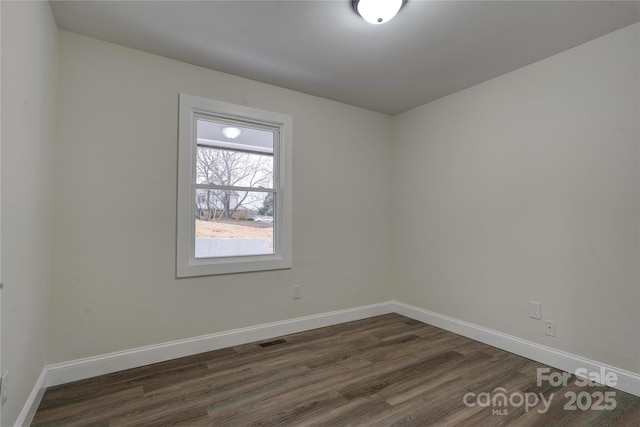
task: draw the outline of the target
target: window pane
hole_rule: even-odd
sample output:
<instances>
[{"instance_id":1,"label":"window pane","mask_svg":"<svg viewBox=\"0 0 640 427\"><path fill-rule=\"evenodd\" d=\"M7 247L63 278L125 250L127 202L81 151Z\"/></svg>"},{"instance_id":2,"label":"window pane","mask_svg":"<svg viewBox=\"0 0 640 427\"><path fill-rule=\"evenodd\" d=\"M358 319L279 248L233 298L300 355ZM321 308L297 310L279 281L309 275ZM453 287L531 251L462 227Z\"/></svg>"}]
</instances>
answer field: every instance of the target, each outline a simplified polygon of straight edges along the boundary
<instances>
[{"instance_id":1,"label":"window pane","mask_svg":"<svg viewBox=\"0 0 640 427\"><path fill-rule=\"evenodd\" d=\"M213 184L217 185L259 188L273 188L273 156L256 154L238 151L233 151L203 146L198 146L196 162L196 184Z\"/></svg>"},{"instance_id":2,"label":"window pane","mask_svg":"<svg viewBox=\"0 0 640 427\"><path fill-rule=\"evenodd\" d=\"M270 254L274 253L273 229L274 209L274 194L269 192L196 189L195 247L195 258L205 258Z\"/></svg>"},{"instance_id":3,"label":"window pane","mask_svg":"<svg viewBox=\"0 0 640 427\"><path fill-rule=\"evenodd\" d=\"M196 183L201 184L263 188L273 188L273 159L274 135L273 131L226 124L208 119L197 119L197 138Z\"/></svg>"}]
</instances>

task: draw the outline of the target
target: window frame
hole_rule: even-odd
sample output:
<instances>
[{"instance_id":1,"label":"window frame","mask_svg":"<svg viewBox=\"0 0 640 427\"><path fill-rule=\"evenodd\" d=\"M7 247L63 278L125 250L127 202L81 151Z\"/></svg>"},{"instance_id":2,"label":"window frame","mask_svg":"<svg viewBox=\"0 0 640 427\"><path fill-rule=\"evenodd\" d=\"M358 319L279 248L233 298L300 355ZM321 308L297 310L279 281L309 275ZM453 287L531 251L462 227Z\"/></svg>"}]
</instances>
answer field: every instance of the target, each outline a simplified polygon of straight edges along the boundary
<instances>
[{"instance_id":1,"label":"window frame","mask_svg":"<svg viewBox=\"0 0 640 427\"><path fill-rule=\"evenodd\" d=\"M179 93L178 151L177 216L176 257L176 277L187 277L261 271L292 268L292 117L288 115L196 96ZM274 194L275 203L274 222L274 254L203 258L195 258L196 178L195 164L197 153L197 140L196 125L197 119L202 117L233 122L239 125L264 127L274 130L273 162L274 166L273 188L268 190Z\"/></svg>"}]
</instances>

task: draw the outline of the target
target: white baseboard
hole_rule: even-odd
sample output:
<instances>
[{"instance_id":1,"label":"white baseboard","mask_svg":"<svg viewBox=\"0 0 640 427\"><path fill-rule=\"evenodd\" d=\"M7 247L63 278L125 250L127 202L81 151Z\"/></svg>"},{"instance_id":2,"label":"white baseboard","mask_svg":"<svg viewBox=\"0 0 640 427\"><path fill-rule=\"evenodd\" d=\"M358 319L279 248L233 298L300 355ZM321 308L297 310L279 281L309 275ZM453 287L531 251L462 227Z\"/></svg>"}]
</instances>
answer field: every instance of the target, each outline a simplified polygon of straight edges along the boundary
<instances>
[{"instance_id":1,"label":"white baseboard","mask_svg":"<svg viewBox=\"0 0 640 427\"><path fill-rule=\"evenodd\" d=\"M35 384L26 402L15 423L15 427L28 427L31 423L44 394L46 388L47 372L47 367L45 366Z\"/></svg>"},{"instance_id":2,"label":"white baseboard","mask_svg":"<svg viewBox=\"0 0 640 427\"><path fill-rule=\"evenodd\" d=\"M614 388L640 397L640 375L621 369L529 341L449 317L420 308L399 302L394 302L394 312L405 316L475 340L573 374L577 369L582 368L590 372L599 372L602 367L608 372L614 372L617 376L617 384Z\"/></svg>"},{"instance_id":3,"label":"white baseboard","mask_svg":"<svg viewBox=\"0 0 640 427\"><path fill-rule=\"evenodd\" d=\"M393 301L381 303L326 313L270 323L207 335L122 351L47 366L47 386L52 386L114 372L224 348L272 338L375 316L393 312Z\"/></svg>"},{"instance_id":4,"label":"white baseboard","mask_svg":"<svg viewBox=\"0 0 640 427\"><path fill-rule=\"evenodd\" d=\"M579 368L586 368L588 372L597 372L602 368L617 375L618 382L615 388L640 397L640 375L555 349L449 317L407 304L394 301L386 302L265 324L138 348L46 366L43 370L16 423L16 427L28 426L32 420L46 388L74 381L200 353L324 327L394 312L405 316L516 354L541 363L572 373Z\"/></svg>"}]
</instances>

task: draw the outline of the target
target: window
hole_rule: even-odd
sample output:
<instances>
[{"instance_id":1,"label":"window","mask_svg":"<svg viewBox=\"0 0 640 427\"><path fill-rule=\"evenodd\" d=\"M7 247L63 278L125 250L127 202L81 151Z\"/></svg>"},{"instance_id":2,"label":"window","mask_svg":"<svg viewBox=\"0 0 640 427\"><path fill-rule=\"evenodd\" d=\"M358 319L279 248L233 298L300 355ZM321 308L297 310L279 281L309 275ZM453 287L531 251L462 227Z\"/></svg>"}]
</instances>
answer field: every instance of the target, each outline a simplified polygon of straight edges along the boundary
<instances>
[{"instance_id":1,"label":"window","mask_svg":"<svg viewBox=\"0 0 640 427\"><path fill-rule=\"evenodd\" d=\"M179 121L177 240L177 277L183 277L290 268L292 263L291 258L291 142L292 120L290 116L188 95L180 94Z\"/></svg>"}]
</instances>

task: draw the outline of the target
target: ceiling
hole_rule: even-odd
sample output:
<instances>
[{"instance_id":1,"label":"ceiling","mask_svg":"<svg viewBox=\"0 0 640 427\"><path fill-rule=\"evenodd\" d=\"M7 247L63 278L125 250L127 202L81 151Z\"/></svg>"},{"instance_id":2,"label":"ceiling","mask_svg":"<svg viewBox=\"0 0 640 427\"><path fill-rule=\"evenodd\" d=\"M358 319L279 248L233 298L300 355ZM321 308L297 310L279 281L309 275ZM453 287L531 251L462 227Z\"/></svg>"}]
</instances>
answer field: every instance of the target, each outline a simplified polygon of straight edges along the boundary
<instances>
[{"instance_id":1,"label":"ceiling","mask_svg":"<svg viewBox=\"0 0 640 427\"><path fill-rule=\"evenodd\" d=\"M395 19L383 25L370 25L353 12L350 0L293 1L50 1L59 28L216 70L389 114L396 114L511 71L631 24L640 21L640 1L453 1L409 0Z\"/></svg>"}]
</instances>

